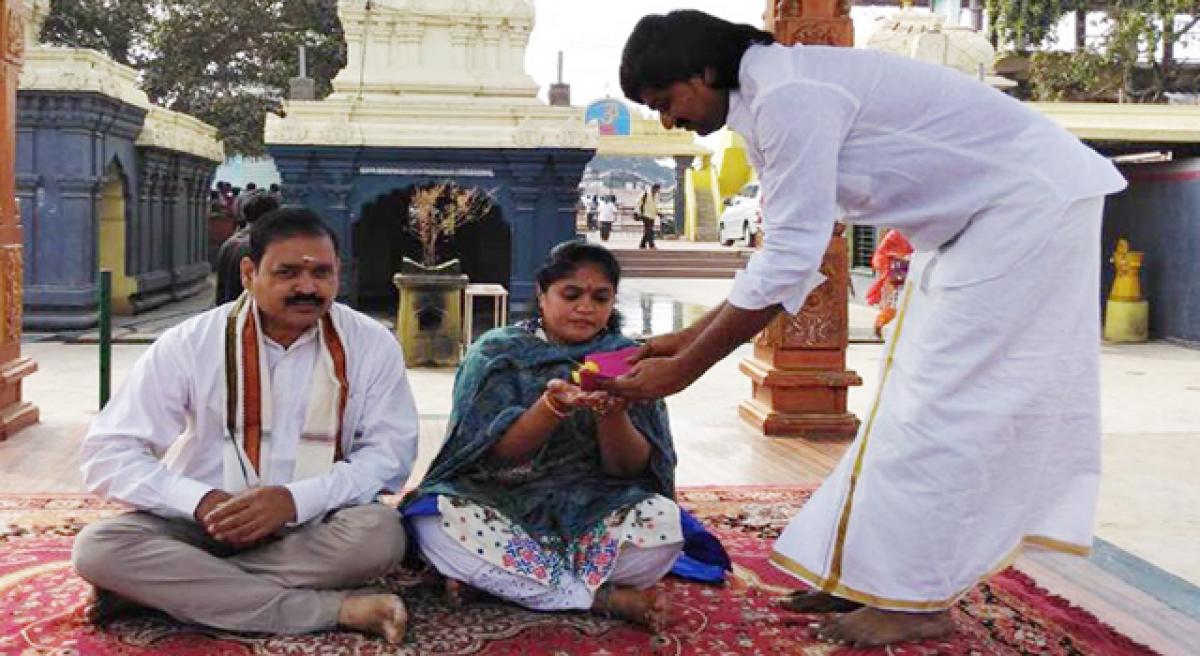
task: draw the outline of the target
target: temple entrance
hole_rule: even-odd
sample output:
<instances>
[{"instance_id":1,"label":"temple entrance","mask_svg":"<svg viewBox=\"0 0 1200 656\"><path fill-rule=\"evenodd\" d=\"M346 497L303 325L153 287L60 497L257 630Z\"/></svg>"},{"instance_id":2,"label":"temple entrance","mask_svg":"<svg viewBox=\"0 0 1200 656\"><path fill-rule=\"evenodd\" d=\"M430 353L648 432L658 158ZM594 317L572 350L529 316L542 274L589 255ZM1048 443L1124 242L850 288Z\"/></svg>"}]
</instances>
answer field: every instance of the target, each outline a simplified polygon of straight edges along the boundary
<instances>
[{"instance_id":1,"label":"temple entrance","mask_svg":"<svg viewBox=\"0 0 1200 656\"><path fill-rule=\"evenodd\" d=\"M395 312L398 296L392 278L399 271L404 257L421 262L421 249L417 238L407 230L409 219L409 202L414 186L410 186L379 197L364 206L360 219L354 224L351 256L355 264L356 277L355 302L360 310ZM438 250L440 263L458 258L471 283L494 283L510 287L511 267L511 231L498 205L494 205L484 218L460 227L454 236L439 243Z\"/></svg>"},{"instance_id":2,"label":"temple entrance","mask_svg":"<svg viewBox=\"0 0 1200 656\"><path fill-rule=\"evenodd\" d=\"M137 281L126 274L126 238L127 232L126 215L126 185L123 172L114 161L106 168L101 188L101 200L99 208L98 268L112 270L111 302L113 314L132 315L131 297L137 292Z\"/></svg>"}]
</instances>

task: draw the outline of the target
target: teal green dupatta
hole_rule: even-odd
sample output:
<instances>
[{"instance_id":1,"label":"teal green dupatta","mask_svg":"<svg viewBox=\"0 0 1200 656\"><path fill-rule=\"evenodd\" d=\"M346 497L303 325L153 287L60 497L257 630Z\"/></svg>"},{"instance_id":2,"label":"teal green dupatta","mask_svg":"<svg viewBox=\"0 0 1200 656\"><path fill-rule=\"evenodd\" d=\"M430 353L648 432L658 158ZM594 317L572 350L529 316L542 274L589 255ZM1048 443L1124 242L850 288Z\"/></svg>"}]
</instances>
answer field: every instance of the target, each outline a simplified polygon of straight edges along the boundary
<instances>
[{"instance_id":1,"label":"teal green dupatta","mask_svg":"<svg viewBox=\"0 0 1200 656\"><path fill-rule=\"evenodd\" d=\"M526 462L502 462L488 453L517 419L538 401L550 379L570 379L570 373L588 353L610 351L634 345L632 340L607 330L588 343L564 346L549 343L535 335L536 326L530 323L491 330L472 346L455 379L452 412L445 441L415 495L447 495L463 498L495 509L544 544L565 547L619 509L628 508L655 494L674 499L674 472L677 461L670 434L665 404L661 401L630 406L628 411L633 424L652 445L650 461L642 476L630 479L614 477L602 472L595 416L588 410L577 410L560 423L540 451Z\"/></svg>"}]
</instances>

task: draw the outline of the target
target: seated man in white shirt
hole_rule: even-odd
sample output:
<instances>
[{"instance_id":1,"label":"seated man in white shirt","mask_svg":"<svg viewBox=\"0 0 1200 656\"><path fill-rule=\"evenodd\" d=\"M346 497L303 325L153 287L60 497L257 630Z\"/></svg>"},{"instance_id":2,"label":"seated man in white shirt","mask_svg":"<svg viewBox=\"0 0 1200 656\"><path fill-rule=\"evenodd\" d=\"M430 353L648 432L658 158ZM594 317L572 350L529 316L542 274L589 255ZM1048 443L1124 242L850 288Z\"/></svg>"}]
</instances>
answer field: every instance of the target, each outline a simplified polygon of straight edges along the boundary
<instances>
[{"instance_id":1,"label":"seated man in white shirt","mask_svg":"<svg viewBox=\"0 0 1200 656\"><path fill-rule=\"evenodd\" d=\"M397 513L375 499L382 489L400 490L417 454L418 419L399 345L377 321L335 302L340 269L335 236L311 210L284 207L255 222L250 234L250 255L241 262L241 273L247 292L237 301L201 314L164 333L139 360L122 387L93 423L81 449L84 484L94 493L132 506L136 511L88 525L77 538L72 559L79 575L97 587L98 607L126 600L163 611L180 620L227 630L293 634L344 627L376 634L396 644L403 639L408 614L399 596L356 590L395 567L405 552L405 536Z\"/></svg>"}]
</instances>

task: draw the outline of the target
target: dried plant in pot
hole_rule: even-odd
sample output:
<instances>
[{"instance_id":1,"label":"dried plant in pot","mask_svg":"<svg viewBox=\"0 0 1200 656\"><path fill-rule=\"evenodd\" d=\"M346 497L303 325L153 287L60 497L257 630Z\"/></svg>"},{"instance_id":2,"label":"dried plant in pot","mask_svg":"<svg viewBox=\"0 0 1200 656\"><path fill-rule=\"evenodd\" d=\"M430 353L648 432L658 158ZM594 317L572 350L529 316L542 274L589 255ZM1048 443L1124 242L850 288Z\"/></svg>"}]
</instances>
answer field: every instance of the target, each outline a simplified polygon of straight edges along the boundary
<instances>
[{"instance_id":1,"label":"dried plant in pot","mask_svg":"<svg viewBox=\"0 0 1200 656\"><path fill-rule=\"evenodd\" d=\"M427 271L445 267L458 261L441 262L440 250L459 228L486 217L493 205L489 194L477 188L464 188L452 183L445 182L431 185L413 188L410 197L406 230L416 238L421 246L421 261L418 266Z\"/></svg>"},{"instance_id":2,"label":"dried plant in pot","mask_svg":"<svg viewBox=\"0 0 1200 656\"><path fill-rule=\"evenodd\" d=\"M461 226L486 218L493 206L490 194L477 188L465 188L449 182L413 187L410 198L405 229L417 239L421 246L421 262L404 257L401 270L392 278L399 291L396 331L410 366L455 366L461 357L462 312L461 297L468 280L461 272L461 264L457 259L441 262L441 251Z\"/></svg>"}]
</instances>

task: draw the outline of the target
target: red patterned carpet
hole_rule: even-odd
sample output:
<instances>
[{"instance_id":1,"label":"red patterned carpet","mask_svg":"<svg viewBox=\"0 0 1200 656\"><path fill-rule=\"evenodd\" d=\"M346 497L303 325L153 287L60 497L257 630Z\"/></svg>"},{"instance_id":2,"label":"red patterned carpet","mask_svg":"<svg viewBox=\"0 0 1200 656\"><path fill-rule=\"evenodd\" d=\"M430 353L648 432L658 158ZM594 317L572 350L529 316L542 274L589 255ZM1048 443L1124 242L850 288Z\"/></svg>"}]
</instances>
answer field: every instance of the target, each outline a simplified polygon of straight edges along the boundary
<instances>
[{"instance_id":1,"label":"red patterned carpet","mask_svg":"<svg viewBox=\"0 0 1200 656\"><path fill-rule=\"evenodd\" d=\"M152 614L117 621L100 630L84 621L80 613L89 588L73 574L68 561L73 537L85 523L118 512L117 508L79 495L0 497L0 654L361 654L481 655L786 654L820 655L870 653L818 643L808 636L808 625L818 618L779 610L775 603L796 584L766 562L772 539L808 497L808 490L788 488L734 488L681 490L681 501L718 532L738 567L728 584L720 588L668 580L663 585L671 606L671 625L656 637L621 623L580 614L540 614L497 603L479 603L455 611L441 604L438 586L419 577L399 575L385 582L404 597L413 617L408 642L399 649L362 635L341 632L298 637L276 637L234 634L189 627ZM885 652L896 656L933 655L989 656L1014 654L1127 656L1154 653L1106 627L1095 618L1040 589L1019 571L1007 570L967 596L954 611L957 633L945 641L895 646Z\"/></svg>"}]
</instances>

